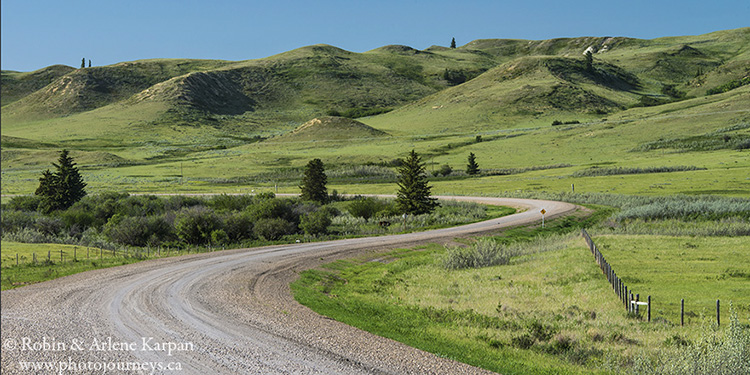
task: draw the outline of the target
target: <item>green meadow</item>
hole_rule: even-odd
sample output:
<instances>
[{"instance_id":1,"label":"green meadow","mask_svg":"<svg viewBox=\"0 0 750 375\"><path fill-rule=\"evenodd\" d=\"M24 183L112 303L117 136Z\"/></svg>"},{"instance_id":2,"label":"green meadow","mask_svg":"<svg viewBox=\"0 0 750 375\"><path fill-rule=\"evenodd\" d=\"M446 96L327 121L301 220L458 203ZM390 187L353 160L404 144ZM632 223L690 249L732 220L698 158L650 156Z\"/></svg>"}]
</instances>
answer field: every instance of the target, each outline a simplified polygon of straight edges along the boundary
<instances>
[{"instance_id":1,"label":"green meadow","mask_svg":"<svg viewBox=\"0 0 750 375\"><path fill-rule=\"evenodd\" d=\"M445 249L436 245L396 251L376 259L364 258L334 263L305 273L293 286L296 299L322 314L380 335L392 338L437 354L505 374L534 374L637 373L632 363L656 356L667 357L673 351L706 339L701 332L715 326L715 300L722 300L721 324L726 331L734 313L746 326L750 315L750 282L748 278L750 247L746 238L709 238L650 236L597 236L593 238L617 272L644 299L651 294L653 306L651 323L646 322L645 306L638 318L628 314L602 274L581 237L573 234L530 245L527 254L514 257L508 265L454 270L444 268ZM679 326L679 298L686 298L686 327ZM745 327L744 341L750 337Z\"/></svg>"}]
</instances>

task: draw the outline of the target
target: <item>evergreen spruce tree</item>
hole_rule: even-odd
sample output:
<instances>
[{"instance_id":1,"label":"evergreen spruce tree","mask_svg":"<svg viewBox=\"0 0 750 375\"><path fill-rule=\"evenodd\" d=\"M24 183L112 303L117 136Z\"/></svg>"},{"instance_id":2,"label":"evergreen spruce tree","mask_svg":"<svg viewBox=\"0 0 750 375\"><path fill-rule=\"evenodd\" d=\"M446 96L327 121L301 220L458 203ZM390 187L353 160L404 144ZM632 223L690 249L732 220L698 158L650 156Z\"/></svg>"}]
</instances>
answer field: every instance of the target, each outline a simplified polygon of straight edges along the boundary
<instances>
[{"instance_id":1,"label":"evergreen spruce tree","mask_svg":"<svg viewBox=\"0 0 750 375\"><path fill-rule=\"evenodd\" d=\"M48 170L45 171L40 179L40 185L34 193L42 198L40 205L41 210L45 212L49 212L62 209L67 209L86 195L85 189L86 185L77 168L75 163L67 150L62 150L58 159L58 164L52 163L56 170L53 174Z\"/></svg>"},{"instance_id":2,"label":"evergreen spruce tree","mask_svg":"<svg viewBox=\"0 0 750 375\"><path fill-rule=\"evenodd\" d=\"M592 72L594 71L593 66L593 55L591 51L590 50L585 52L585 62L586 70L590 72Z\"/></svg>"},{"instance_id":3,"label":"evergreen spruce tree","mask_svg":"<svg viewBox=\"0 0 750 375\"><path fill-rule=\"evenodd\" d=\"M467 163L466 173L469 175L475 175L479 173L479 167L476 161L475 155L471 152L468 157L468 165Z\"/></svg>"},{"instance_id":4,"label":"evergreen spruce tree","mask_svg":"<svg viewBox=\"0 0 750 375\"><path fill-rule=\"evenodd\" d=\"M328 200L327 185L327 177L324 170L324 165L320 159L316 158L308 162L305 169L300 188L301 190L301 198L304 200L318 202L322 204L326 203Z\"/></svg>"},{"instance_id":5,"label":"evergreen spruce tree","mask_svg":"<svg viewBox=\"0 0 750 375\"><path fill-rule=\"evenodd\" d=\"M85 68L85 60L87 59L83 58L82 59L81 68Z\"/></svg>"},{"instance_id":6,"label":"evergreen spruce tree","mask_svg":"<svg viewBox=\"0 0 750 375\"><path fill-rule=\"evenodd\" d=\"M425 164L421 162L421 159L413 149L402 165L398 170L400 174L398 184L399 188L396 201L397 207L402 213L415 215L429 213L433 211L439 204L436 199L431 197L431 186L428 185L425 169Z\"/></svg>"},{"instance_id":7,"label":"evergreen spruce tree","mask_svg":"<svg viewBox=\"0 0 750 375\"><path fill-rule=\"evenodd\" d=\"M456 47L456 43L455 38L452 38L451 45L450 43L450 48L455 49Z\"/></svg>"}]
</instances>

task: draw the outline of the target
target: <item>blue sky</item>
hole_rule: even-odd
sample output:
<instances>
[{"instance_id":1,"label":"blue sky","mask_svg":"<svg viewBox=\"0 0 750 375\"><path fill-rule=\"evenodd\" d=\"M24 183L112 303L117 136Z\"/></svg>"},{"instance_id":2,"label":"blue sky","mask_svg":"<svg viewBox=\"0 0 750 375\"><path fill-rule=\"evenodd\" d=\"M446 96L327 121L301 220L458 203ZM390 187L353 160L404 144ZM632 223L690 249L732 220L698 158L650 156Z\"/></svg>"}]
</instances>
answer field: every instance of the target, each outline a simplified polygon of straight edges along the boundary
<instances>
[{"instance_id":1,"label":"blue sky","mask_svg":"<svg viewBox=\"0 0 750 375\"><path fill-rule=\"evenodd\" d=\"M150 58L194 58L242 60L266 57L303 46L321 43L330 44L353 52L362 52L390 44L404 44L421 50L432 45L448 46L454 36L459 46L476 39L492 38L539 39L585 36L624 36L649 39L664 36L695 35L720 30L750 26L750 0L684 1L637 0L623 1L562 1L558 0L492 1L487 0L439 1L392 0L374 1L340 0L306 1L172 0L124 1L94 0L1 0L1 65L4 70L31 71L55 64L79 66L82 57L91 59L94 66Z\"/></svg>"}]
</instances>

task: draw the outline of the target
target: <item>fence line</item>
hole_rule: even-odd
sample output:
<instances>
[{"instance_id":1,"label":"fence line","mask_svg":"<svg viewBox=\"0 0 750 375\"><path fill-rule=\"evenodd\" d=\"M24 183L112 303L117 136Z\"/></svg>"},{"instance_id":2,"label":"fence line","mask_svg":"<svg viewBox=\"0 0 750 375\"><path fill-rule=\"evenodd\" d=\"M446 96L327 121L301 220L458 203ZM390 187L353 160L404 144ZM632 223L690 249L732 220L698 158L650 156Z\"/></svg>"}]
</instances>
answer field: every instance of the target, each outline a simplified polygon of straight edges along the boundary
<instances>
[{"instance_id":1,"label":"fence line","mask_svg":"<svg viewBox=\"0 0 750 375\"><path fill-rule=\"evenodd\" d=\"M631 288L630 291L627 286L617 275L617 274L599 250L585 229L581 229L581 233L597 263L611 285L615 293L624 305L628 313L632 313L639 317L639 306L647 306L647 321L651 322L651 296L647 296L647 302L641 302L639 294L634 294ZM685 304L685 300L681 298L680 309L680 325L684 327ZM716 323L720 326L720 300L716 299Z\"/></svg>"},{"instance_id":2,"label":"fence line","mask_svg":"<svg viewBox=\"0 0 750 375\"><path fill-rule=\"evenodd\" d=\"M111 255L105 259L136 257L140 257L146 259L159 258L163 256L171 256L185 254L216 251L220 248L206 245L205 249L200 247L172 248L165 248L159 247L152 249L148 247L142 249L136 248L134 249L126 248L106 250L102 248L96 248L86 247L86 255L85 259L77 253L77 245L72 251L61 249L59 251L60 256L59 263L74 262L85 260L96 260L103 261L107 251L111 251ZM28 264L33 265L41 264L44 262L50 263L57 261L57 251L48 250L47 257L42 256L38 257L36 252L33 252L30 260L25 256L21 257L18 252L15 255L15 266L19 266ZM11 257L11 267L13 261ZM223 246L220 249L225 250ZM4 268L8 266L3 265Z\"/></svg>"},{"instance_id":3,"label":"fence line","mask_svg":"<svg viewBox=\"0 0 750 375\"><path fill-rule=\"evenodd\" d=\"M610 284L614 292L618 297L624 306L627 312L640 316L640 306L647 306L647 321L651 322L651 296L648 295L647 302L641 302L639 294L634 294L617 274L597 247L585 229L581 229L581 233L597 263Z\"/></svg>"}]
</instances>

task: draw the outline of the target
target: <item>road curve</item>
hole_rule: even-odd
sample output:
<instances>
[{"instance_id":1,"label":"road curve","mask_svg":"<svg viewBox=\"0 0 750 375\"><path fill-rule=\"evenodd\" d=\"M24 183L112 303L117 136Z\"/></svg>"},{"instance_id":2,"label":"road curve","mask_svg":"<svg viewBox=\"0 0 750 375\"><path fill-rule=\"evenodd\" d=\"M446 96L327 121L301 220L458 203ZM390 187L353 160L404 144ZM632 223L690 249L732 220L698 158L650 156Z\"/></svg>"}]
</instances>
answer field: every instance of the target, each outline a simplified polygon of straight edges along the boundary
<instances>
[{"instance_id":1,"label":"road curve","mask_svg":"<svg viewBox=\"0 0 750 375\"><path fill-rule=\"evenodd\" d=\"M447 242L453 238L495 231L501 228L539 222L542 207L548 219L573 213L577 206L560 202L498 198L438 197L442 199L467 200L488 204L507 205L524 209L516 214L479 223L418 233L232 250L152 260L109 269L96 270L3 292L1 306L2 374L59 373L160 374L482 374L486 371L430 354L323 317L296 303L290 295L289 285L300 271L339 258L428 242ZM28 370L34 366L51 366L45 370Z\"/></svg>"}]
</instances>

